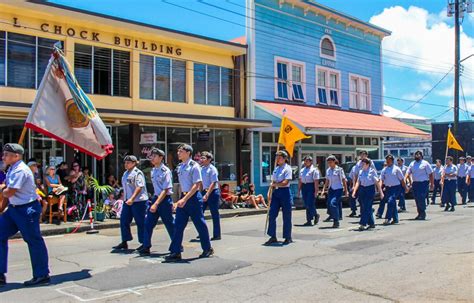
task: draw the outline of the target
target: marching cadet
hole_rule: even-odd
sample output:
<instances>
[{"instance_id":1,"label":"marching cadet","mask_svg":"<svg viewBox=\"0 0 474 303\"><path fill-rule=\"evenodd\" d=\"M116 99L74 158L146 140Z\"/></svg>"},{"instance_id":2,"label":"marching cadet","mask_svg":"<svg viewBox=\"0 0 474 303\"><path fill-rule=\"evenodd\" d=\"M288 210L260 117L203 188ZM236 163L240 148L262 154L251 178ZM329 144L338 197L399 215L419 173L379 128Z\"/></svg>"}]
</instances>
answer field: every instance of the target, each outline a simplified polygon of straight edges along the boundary
<instances>
[{"instance_id":1,"label":"marching cadet","mask_svg":"<svg viewBox=\"0 0 474 303\"><path fill-rule=\"evenodd\" d=\"M441 182L443 187L442 203L446 205L444 211L455 211L455 205L457 204L456 199L456 186L458 174L458 170L457 166L453 164L453 159L450 155L446 159L446 165L444 169Z\"/></svg>"},{"instance_id":2,"label":"marching cadet","mask_svg":"<svg viewBox=\"0 0 474 303\"><path fill-rule=\"evenodd\" d=\"M376 170L371 167L371 159L365 158L361 160L363 165L361 170L359 171L359 175L352 195L355 197L357 193L358 193L361 210L361 214L359 230L361 231L372 228L375 228L375 224L372 209L375 193L376 185L380 193L380 199L383 200L384 198L384 194L382 190Z\"/></svg>"},{"instance_id":3,"label":"marching cadet","mask_svg":"<svg viewBox=\"0 0 474 303\"><path fill-rule=\"evenodd\" d=\"M210 241L221 240L221 236L220 219L219 211L220 193L218 181L218 172L215 166L211 163L213 160L213 155L209 152L201 152L201 161L202 169L201 167L202 177L202 185L203 189L202 193L203 199L203 213L209 207L211 213L213 225L213 236Z\"/></svg>"},{"instance_id":4,"label":"marching cadet","mask_svg":"<svg viewBox=\"0 0 474 303\"><path fill-rule=\"evenodd\" d=\"M355 178L353 181L353 188L357 182L357 179L359 175L359 172L362 170L363 164L362 160L368 158L368 152L365 150L361 150L359 153L359 159L355 166L354 174ZM374 163L371 160L371 168L375 170L376 170ZM381 201L380 204L384 209L385 205L384 207L384 201ZM356 197L358 200L357 196L356 194ZM360 202L359 200L359 204L360 206ZM382 211L383 213L383 208Z\"/></svg>"},{"instance_id":5,"label":"marching cadet","mask_svg":"<svg viewBox=\"0 0 474 303\"><path fill-rule=\"evenodd\" d=\"M419 150L414 153L415 160L411 162L407 170L405 177L405 182L410 181L409 183L412 184L414 196L417 208L417 212L418 214L415 220L426 220L426 204L425 202L429 189L433 187L434 180L433 173L431 166L427 161L423 160L423 153Z\"/></svg>"},{"instance_id":6,"label":"marching cadet","mask_svg":"<svg viewBox=\"0 0 474 303\"><path fill-rule=\"evenodd\" d=\"M7 172L6 176L5 183L0 185L4 199L8 199L9 203L9 207L0 217L0 286L5 285L6 280L8 249L8 238L20 231L24 240L28 245L32 267L33 277L31 280L24 282L24 286L30 286L46 284L50 283L48 259L48 252L43 238L40 231L39 219L41 214L42 208L37 198L36 190L36 186L32 172L29 168L22 160L24 150L22 145L9 143L4 145L2 159L4 163L10 167Z\"/></svg>"},{"instance_id":7,"label":"marching cadet","mask_svg":"<svg viewBox=\"0 0 474 303\"><path fill-rule=\"evenodd\" d=\"M383 185L385 189L384 195L387 203L387 210L384 225L395 224L399 222L398 218L397 203L397 199L402 191L406 192L407 188L404 180L404 176L401 170L398 166L394 165L394 156L389 154L385 157L387 166L382 169L380 178Z\"/></svg>"},{"instance_id":8,"label":"marching cadet","mask_svg":"<svg viewBox=\"0 0 474 303\"><path fill-rule=\"evenodd\" d=\"M311 156L308 155L304 157L304 167L301 171L298 186L298 192L301 192L306 209L306 218L307 222L303 226L312 226L313 224L312 222L314 218L314 226L318 224L320 216L317 212L315 201L318 195L320 174L319 169L313 165L313 160Z\"/></svg>"},{"instance_id":9,"label":"marching cadet","mask_svg":"<svg viewBox=\"0 0 474 303\"><path fill-rule=\"evenodd\" d=\"M459 164L457 165L458 169L458 173L457 178L458 178L457 183L458 191L461 197L462 204L465 205L467 200L467 192L466 179L468 166L466 163L466 158L460 156L459 160Z\"/></svg>"},{"instance_id":10,"label":"marching cadet","mask_svg":"<svg viewBox=\"0 0 474 303\"><path fill-rule=\"evenodd\" d=\"M474 156L472 159L470 156L467 158L470 158L470 164L466 180L466 184L468 185L469 197L469 202L474 202Z\"/></svg>"},{"instance_id":11,"label":"marching cadet","mask_svg":"<svg viewBox=\"0 0 474 303\"><path fill-rule=\"evenodd\" d=\"M434 186L432 194L431 203L431 204L435 204L436 200L437 193L441 193L441 180L444 169L444 168L440 159L436 159L436 166L433 170L434 180ZM443 200L440 205L443 206ZM442 197L439 198L442 200Z\"/></svg>"},{"instance_id":12,"label":"marching cadet","mask_svg":"<svg viewBox=\"0 0 474 303\"><path fill-rule=\"evenodd\" d=\"M351 169L350 174L349 172L350 184L350 188L349 193L350 191L350 198L349 196L350 201L351 215L350 213L349 217L356 217L357 215L357 194L356 197L354 197L352 195L355 184L355 179L356 181L357 176L355 176L356 169L356 165L354 165Z\"/></svg>"},{"instance_id":13,"label":"marching cadet","mask_svg":"<svg viewBox=\"0 0 474 303\"><path fill-rule=\"evenodd\" d=\"M151 162L154 166L151 172L151 177L154 191L154 195L148 206L144 226L144 237L143 247L139 252L141 256L146 256L150 255L151 241L153 230L157 224L159 218L161 217L163 223L169 235L170 239L172 239L174 232L174 219L172 213L173 203L171 195L173 194L172 187L173 187L172 178L172 174L169 168L164 163L165 152L157 148L153 148L150 154L151 158Z\"/></svg>"},{"instance_id":14,"label":"marching cadet","mask_svg":"<svg viewBox=\"0 0 474 303\"><path fill-rule=\"evenodd\" d=\"M145 177L142 171L136 167L138 160L134 155L127 155L124 159L124 165L125 171L121 180L124 193L124 201L120 219L120 223L122 242L113 248L116 250L124 250L128 249L128 244L127 242L133 239L130 226L133 219L134 219L137 226L138 240L141 245L136 249L137 253L143 249L144 224L148 197L146 186Z\"/></svg>"},{"instance_id":15,"label":"marching cadet","mask_svg":"<svg viewBox=\"0 0 474 303\"><path fill-rule=\"evenodd\" d=\"M327 187L328 193L327 202L329 210L330 219L334 220L333 221L333 228L339 228L340 224L339 221L342 214L340 212L340 205L342 200L343 192L346 196L348 195L347 184L347 180L344 172L342 168L337 165L337 160L335 156L331 155L326 158L327 165L329 166L326 173L326 180L321 194L324 195Z\"/></svg>"},{"instance_id":16,"label":"marching cadet","mask_svg":"<svg viewBox=\"0 0 474 303\"><path fill-rule=\"evenodd\" d=\"M211 245L208 230L203 213L203 202L200 190L202 183L202 178L200 165L191 158L193 150L192 147L186 144L182 144L178 148L177 152L178 158L181 162L177 167L179 182L181 190L180 199L172 206L176 209L175 224L175 230L170 248L170 253L165 260L169 262L180 261L182 258L181 254L184 231L190 217L198 232L203 251L199 258L205 258L210 257L215 253Z\"/></svg>"},{"instance_id":17,"label":"marching cadet","mask_svg":"<svg viewBox=\"0 0 474 303\"><path fill-rule=\"evenodd\" d=\"M278 242L276 235L276 221L280 208L282 209L283 219L283 236L285 239L283 243L285 245L292 243L292 237L291 233L292 227L292 199L289 182L292 180L292 170L288 163L288 153L285 151L278 151L276 154L276 167L272 175L272 180L271 185L273 189L271 197L268 219L269 220L267 233L271 238L263 245L270 245Z\"/></svg>"},{"instance_id":18,"label":"marching cadet","mask_svg":"<svg viewBox=\"0 0 474 303\"><path fill-rule=\"evenodd\" d=\"M405 193L403 190L400 194L399 199L399 204L398 202L399 211L397 212L404 212L406 211L405 198ZM397 165L401 170L403 175L405 176L408 168L404 163L404 159L402 158L398 158L397 161ZM406 185L408 189L408 184L406 184Z\"/></svg>"}]
</instances>

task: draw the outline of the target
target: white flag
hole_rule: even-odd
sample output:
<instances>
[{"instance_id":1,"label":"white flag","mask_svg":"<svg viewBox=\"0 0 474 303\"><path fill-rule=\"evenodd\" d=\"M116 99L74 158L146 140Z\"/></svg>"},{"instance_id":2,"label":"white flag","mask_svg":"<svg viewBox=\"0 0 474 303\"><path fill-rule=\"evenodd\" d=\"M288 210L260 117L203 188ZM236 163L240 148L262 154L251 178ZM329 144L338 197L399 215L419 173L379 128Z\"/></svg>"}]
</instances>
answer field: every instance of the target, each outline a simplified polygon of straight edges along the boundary
<instances>
[{"instance_id":1,"label":"white flag","mask_svg":"<svg viewBox=\"0 0 474 303\"><path fill-rule=\"evenodd\" d=\"M53 138L78 150L94 157L99 160L111 153L113 149L112 141L109 133L106 127L100 118L95 108L90 100L80 87L71 71L67 62L60 50L56 49L51 58L26 121L25 126L37 132Z\"/></svg>"}]
</instances>

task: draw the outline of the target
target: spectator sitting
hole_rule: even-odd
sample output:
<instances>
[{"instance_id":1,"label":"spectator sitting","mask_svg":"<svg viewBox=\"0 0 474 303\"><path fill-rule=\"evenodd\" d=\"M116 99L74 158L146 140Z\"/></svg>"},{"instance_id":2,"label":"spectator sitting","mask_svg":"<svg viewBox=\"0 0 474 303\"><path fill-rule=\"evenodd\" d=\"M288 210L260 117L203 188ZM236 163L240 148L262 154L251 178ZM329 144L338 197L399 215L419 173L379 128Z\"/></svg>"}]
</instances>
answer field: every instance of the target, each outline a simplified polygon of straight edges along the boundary
<instances>
[{"instance_id":1,"label":"spectator sitting","mask_svg":"<svg viewBox=\"0 0 474 303\"><path fill-rule=\"evenodd\" d=\"M110 217L110 213L114 204L116 201L115 197L115 193L112 191L113 192L109 193L107 199L105 199L104 204L104 209L105 213L109 215Z\"/></svg>"},{"instance_id":2,"label":"spectator sitting","mask_svg":"<svg viewBox=\"0 0 474 303\"><path fill-rule=\"evenodd\" d=\"M120 218L123 204L124 202L124 191L122 190L120 190L119 197L114 203L112 206L111 213L111 217L114 216L117 218Z\"/></svg>"},{"instance_id":3,"label":"spectator sitting","mask_svg":"<svg viewBox=\"0 0 474 303\"><path fill-rule=\"evenodd\" d=\"M238 196L231 193L230 194L229 185L227 184L223 184L221 187L221 197L225 202L228 207L233 209L238 207L235 206L235 205L238 201L239 197Z\"/></svg>"},{"instance_id":4,"label":"spectator sitting","mask_svg":"<svg viewBox=\"0 0 474 303\"><path fill-rule=\"evenodd\" d=\"M267 208L264 197L261 194L257 195L255 193L255 185L253 184L249 184L249 189L248 194L244 195L241 196L241 198L247 205L251 205L257 209L259 209L259 204L262 204L264 208Z\"/></svg>"},{"instance_id":5,"label":"spectator sitting","mask_svg":"<svg viewBox=\"0 0 474 303\"><path fill-rule=\"evenodd\" d=\"M120 187L118 182L114 175L112 174L110 174L107 178L107 185L111 186L112 188L117 189Z\"/></svg>"},{"instance_id":6,"label":"spectator sitting","mask_svg":"<svg viewBox=\"0 0 474 303\"><path fill-rule=\"evenodd\" d=\"M56 197L59 199L58 210L61 215L63 214L63 207L66 199L65 192L68 190L62 184L60 179L58 175L56 174L56 170L54 166L49 166L47 170L47 174L45 178L45 183L48 189L48 195L53 195L51 196Z\"/></svg>"},{"instance_id":7,"label":"spectator sitting","mask_svg":"<svg viewBox=\"0 0 474 303\"><path fill-rule=\"evenodd\" d=\"M242 177L242 184L240 186L240 195L247 195L249 192L249 188L250 186L249 181L249 177L247 173L244 173Z\"/></svg>"}]
</instances>

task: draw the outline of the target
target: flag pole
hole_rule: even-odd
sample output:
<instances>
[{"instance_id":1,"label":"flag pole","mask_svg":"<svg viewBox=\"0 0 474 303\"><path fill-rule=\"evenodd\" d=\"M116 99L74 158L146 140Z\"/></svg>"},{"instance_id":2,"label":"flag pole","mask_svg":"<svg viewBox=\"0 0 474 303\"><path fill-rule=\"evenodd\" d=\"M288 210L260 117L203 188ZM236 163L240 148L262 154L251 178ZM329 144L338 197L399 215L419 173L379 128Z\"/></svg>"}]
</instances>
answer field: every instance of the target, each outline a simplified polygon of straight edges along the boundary
<instances>
[{"instance_id":1,"label":"flag pole","mask_svg":"<svg viewBox=\"0 0 474 303\"><path fill-rule=\"evenodd\" d=\"M443 159L445 166L446 164L446 159L448 155L449 147L449 141L448 143L449 137L449 130L451 129L451 125L449 125L448 128L446 143L446 147L445 156L444 161ZM443 200L444 182L444 171L443 174L442 179L443 183L441 187L440 197L441 201L441 205L443 204Z\"/></svg>"},{"instance_id":2,"label":"flag pole","mask_svg":"<svg viewBox=\"0 0 474 303\"><path fill-rule=\"evenodd\" d=\"M26 135L27 130L28 129L24 126L21 133L18 143L18 144L23 145L24 140Z\"/></svg>"}]
</instances>

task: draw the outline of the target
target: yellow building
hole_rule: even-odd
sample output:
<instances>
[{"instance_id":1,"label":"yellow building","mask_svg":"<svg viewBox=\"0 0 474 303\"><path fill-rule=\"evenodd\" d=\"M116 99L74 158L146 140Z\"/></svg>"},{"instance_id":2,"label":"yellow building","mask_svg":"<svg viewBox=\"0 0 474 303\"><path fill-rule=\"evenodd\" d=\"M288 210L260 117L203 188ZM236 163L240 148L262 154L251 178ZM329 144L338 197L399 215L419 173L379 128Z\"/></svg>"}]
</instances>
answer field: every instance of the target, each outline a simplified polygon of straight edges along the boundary
<instances>
[{"instance_id":1,"label":"yellow building","mask_svg":"<svg viewBox=\"0 0 474 303\"><path fill-rule=\"evenodd\" d=\"M234 181L242 174L241 163L249 159L249 150L242 150L244 128L270 126L266 121L246 119L244 63L247 49L245 45L200 36L40 1L25 1L4 0L0 5L0 144L17 141L50 56L54 42L61 41L64 52L85 92L89 94L104 121L109 127L115 146L115 152L102 161L97 162L39 134L30 131L25 142L28 158L33 157L44 165L79 159L82 165L90 167L95 174L104 177L108 174L120 175L122 158L129 153L137 155L142 161L146 161L149 149L156 146L166 151L168 164L172 169L177 165L176 148L180 143L189 143L198 151L209 150L215 154L216 163L222 180Z\"/></svg>"}]
</instances>

